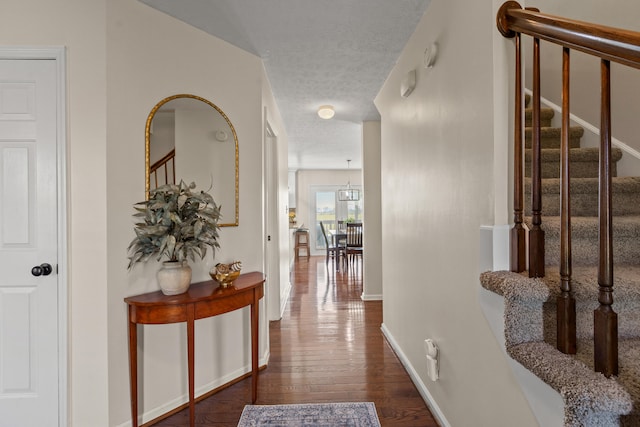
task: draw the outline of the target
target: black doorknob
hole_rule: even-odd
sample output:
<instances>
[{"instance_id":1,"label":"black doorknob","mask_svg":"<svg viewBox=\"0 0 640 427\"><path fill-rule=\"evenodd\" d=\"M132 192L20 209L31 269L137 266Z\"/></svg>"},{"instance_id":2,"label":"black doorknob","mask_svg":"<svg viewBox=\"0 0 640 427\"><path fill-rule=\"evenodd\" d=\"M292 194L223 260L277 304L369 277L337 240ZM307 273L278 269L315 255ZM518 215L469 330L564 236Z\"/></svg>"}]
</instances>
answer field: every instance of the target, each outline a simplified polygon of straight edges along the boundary
<instances>
[{"instance_id":1,"label":"black doorknob","mask_svg":"<svg viewBox=\"0 0 640 427\"><path fill-rule=\"evenodd\" d=\"M31 270L32 275L37 277L42 275L46 276L52 273L52 267L49 263L44 263L38 266L34 266Z\"/></svg>"}]
</instances>

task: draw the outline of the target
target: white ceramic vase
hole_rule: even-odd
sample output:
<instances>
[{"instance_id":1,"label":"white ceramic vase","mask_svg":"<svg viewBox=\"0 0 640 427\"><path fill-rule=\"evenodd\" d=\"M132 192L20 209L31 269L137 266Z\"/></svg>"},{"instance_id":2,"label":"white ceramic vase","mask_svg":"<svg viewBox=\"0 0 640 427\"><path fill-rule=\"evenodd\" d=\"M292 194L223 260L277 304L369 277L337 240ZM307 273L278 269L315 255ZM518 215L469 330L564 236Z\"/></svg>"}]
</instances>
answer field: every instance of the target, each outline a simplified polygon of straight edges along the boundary
<instances>
[{"instance_id":1,"label":"white ceramic vase","mask_svg":"<svg viewBox=\"0 0 640 427\"><path fill-rule=\"evenodd\" d=\"M190 286L192 274L192 270L186 261L181 262L173 261L162 262L162 268L157 273L157 279L162 292L166 295L176 295L186 292Z\"/></svg>"}]
</instances>

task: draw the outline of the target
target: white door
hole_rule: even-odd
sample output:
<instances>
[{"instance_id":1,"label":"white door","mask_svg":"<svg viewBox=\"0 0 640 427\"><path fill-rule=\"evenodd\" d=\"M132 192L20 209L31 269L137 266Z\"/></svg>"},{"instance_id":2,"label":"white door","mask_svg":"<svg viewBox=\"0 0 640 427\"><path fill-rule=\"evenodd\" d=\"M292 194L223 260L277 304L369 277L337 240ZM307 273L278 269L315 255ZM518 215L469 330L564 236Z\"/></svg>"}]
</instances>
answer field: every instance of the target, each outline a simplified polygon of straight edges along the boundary
<instances>
[{"instance_id":1,"label":"white door","mask_svg":"<svg viewBox=\"0 0 640 427\"><path fill-rule=\"evenodd\" d=\"M280 247L278 223L277 164L277 138L267 123L265 141L265 154L266 194L265 198L266 202L266 220L267 246L265 252L266 259L267 295L267 313L268 319L272 321L280 319L281 293L279 261L280 259Z\"/></svg>"},{"instance_id":2,"label":"white door","mask_svg":"<svg viewBox=\"0 0 640 427\"><path fill-rule=\"evenodd\" d=\"M0 427L39 427L59 425L59 350L57 250L57 177L56 60L14 60L0 59Z\"/></svg>"}]
</instances>

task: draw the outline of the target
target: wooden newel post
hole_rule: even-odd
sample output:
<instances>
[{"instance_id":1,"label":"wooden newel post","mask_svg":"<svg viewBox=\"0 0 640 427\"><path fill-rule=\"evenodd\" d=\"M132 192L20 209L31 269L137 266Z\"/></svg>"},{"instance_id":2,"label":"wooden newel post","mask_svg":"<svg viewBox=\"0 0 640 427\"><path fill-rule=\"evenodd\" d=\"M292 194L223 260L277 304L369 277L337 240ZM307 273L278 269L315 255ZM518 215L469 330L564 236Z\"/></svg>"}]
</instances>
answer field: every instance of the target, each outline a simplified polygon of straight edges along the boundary
<instances>
[{"instance_id":1,"label":"wooden newel post","mask_svg":"<svg viewBox=\"0 0 640 427\"><path fill-rule=\"evenodd\" d=\"M521 34L515 36L516 61L515 82L515 110L514 135L514 225L511 231L511 240L510 269L514 272L521 272L526 270L526 231L523 225L524 199L524 185L523 148L523 125L522 120L523 106L522 95L523 89L522 85L521 54Z\"/></svg>"},{"instance_id":2,"label":"wooden newel post","mask_svg":"<svg viewBox=\"0 0 640 427\"><path fill-rule=\"evenodd\" d=\"M523 106L522 95L523 91L522 78L521 35L508 29L508 25L505 14L508 9L523 9L516 1L508 1L503 4L498 13L496 22L498 29L502 35L508 38L515 38L515 95L514 140L514 192L513 196L514 224L510 234L510 270L514 272L521 272L526 270L526 230L523 225L524 217L524 178L523 155L523 125L522 120Z\"/></svg>"}]
</instances>

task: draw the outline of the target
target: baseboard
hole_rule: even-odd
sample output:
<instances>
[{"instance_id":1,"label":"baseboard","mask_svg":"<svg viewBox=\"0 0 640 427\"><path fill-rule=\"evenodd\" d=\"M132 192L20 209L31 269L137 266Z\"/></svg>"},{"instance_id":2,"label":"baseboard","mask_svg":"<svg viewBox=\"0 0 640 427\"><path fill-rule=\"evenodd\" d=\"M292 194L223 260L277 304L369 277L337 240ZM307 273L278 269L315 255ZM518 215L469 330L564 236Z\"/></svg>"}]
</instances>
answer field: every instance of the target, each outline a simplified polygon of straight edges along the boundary
<instances>
[{"instance_id":1,"label":"baseboard","mask_svg":"<svg viewBox=\"0 0 640 427\"><path fill-rule=\"evenodd\" d=\"M363 293L360 298L364 301L382 301L383 299L383 295L381 294L367 294Z\"/></svg>"},{"instance_id":2,"label":"baseboard","mask_svg":"<svg viewBox=\"0 0 640 427\"><path fill-rule=\"evenodd\" d=\"M285 290L284 295L281 295L281 297L280 302L281 300L280 309L280 319L284 316L284 311L289 300L290 295L292 288L291 282L289 280L287 283L287 287Z\"/></svg>"},{"instance_id":3,"label":"baseboard","mask_svg":"<svg viewBox=\"0 0 640 427\"><path fill-rule=\"evenodd\" d=\"M441 427L449 427L451 426L435 401L422 380L419 376L411 363L404 353L401 348L384 323L382 323L381 328L383 334L401 362L434 417Z\"/></svg>"},{"instance_id":4,"label":"baseboard","mask_svg":"<svg viewBox=\"0 0 640 427\"><path fill-rule=\"evenodd\" d=\"M252 368L249 364L245 366L217 379L199 387L194 390L195 397L197 402L198 397L202 396L210 392L227 384L231 384L240 377L250 373ZM183 394L163 404L143 413L139 418L139 425L143 424L156 419L179 407L188 403L188 394ZM259 361L259 367L266 367L270 354L268 351ZM131 427L133 422L127 421L115 427Z\"/></svg>"}]
</instances>

